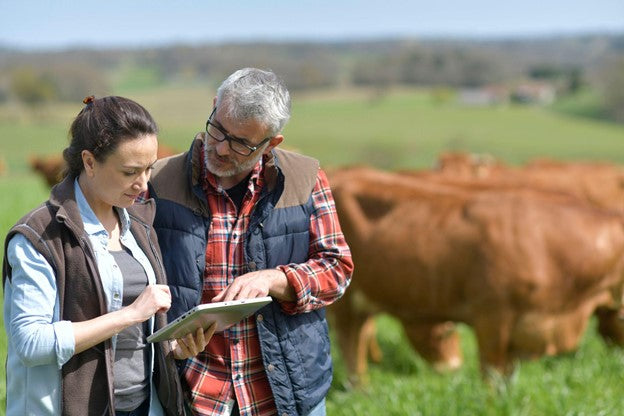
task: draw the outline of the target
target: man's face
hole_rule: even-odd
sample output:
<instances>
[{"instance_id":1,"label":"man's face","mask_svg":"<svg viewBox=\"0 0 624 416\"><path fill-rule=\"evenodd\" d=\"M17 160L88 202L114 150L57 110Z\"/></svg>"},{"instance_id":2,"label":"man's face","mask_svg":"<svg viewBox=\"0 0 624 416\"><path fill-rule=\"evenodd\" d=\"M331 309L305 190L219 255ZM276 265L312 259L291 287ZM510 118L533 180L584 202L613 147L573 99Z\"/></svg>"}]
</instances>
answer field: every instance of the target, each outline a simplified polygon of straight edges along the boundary
<instances>
[{"instance_id":1,"label":"man's face","mask_svg":"<svg viewBox=\"0 0 624 416\"><path fill-rule=\"evenodd\" d=\"M217 108L209 121L207 129L208 133L205 140L207 169L217 177L224 178L245 174L251 171L269 145L267 139L267 129L262 124L255 120L248 120L241 122L227 117L226 112L221 108ZM223 133L250 147L259 147L249 155L245 156L233 151L228 140L217 141L214 137L223 138Z\"/></svg>"}]
</instances>

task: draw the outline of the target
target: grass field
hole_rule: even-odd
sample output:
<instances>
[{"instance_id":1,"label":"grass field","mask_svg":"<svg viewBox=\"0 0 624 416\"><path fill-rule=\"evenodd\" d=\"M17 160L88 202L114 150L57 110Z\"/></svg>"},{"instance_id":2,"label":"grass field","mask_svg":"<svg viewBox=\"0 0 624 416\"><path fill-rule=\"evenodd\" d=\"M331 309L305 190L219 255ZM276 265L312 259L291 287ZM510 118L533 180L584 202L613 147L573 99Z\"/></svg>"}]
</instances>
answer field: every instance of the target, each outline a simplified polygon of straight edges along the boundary
<instances>
[{"instance_id":1,"label":"grass field","mask_svg":"<svg viewBox=\"0 0 624 416\"><path fill-rule=\"evenodd\" d=\"M534 157L550 157L558 159L592 159L624 163L624 126L572 116L538 107L463 107L453 103L435 104L426 91L390 91L383 96L369 90L294 94L293 118L285 131L285 146L319 158L324 166L363 163L390 169L428 167L433 165L440 151L463 150L494 155L510 163L522 163ZM349 389L339 350L333 349L336 364L334 383L328 399L328 415L624 415L624 354L621 349L607 347L595 334L594 325L587 333L579 350L573 354L521 364L510 379L487 384L480 378L473 334L467 326L460 327L467 365L455 374L436 374L411 350L401 328L391 316L383 315L378 318L379 338L384 354L382 363L371 365L371 385L362 391ZM9 169L0 179L0 238L2 242L9 227L22 215L46 198L48 191L41 180L28 171L28 155L58 153L67 145L67 128L80 107L76 105L54 105L29 115L14 107L0 107L0 155ZM211 109L213 91L200 87L139 90L127 95L148 107L160 125L162 142L181 150L186 149L194 133L202 129ZM5 358L7 340L3 332L0 336L0 357ZM0 378L0 398L4 397L4 377Z\"/></svg>"}]
</instances>

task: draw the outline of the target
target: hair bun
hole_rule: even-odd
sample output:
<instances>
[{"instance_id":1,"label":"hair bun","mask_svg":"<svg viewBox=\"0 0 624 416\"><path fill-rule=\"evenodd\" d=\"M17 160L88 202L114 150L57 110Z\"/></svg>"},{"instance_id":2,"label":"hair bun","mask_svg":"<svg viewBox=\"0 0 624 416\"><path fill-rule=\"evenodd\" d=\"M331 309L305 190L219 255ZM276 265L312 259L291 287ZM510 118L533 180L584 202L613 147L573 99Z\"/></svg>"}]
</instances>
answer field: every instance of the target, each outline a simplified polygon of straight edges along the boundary
<instances>
[{"instance_id":1,"label":"hair bun","mask_svg":"<svg viewBox=\"0 0 624 416\"><path fill-rule=\"evenodd\" d=\"M95 96L93 95L89 95L91 96L88 96L83 99L83 103L86 105L90 104L95 100Z\"/></svg>"}]
</instances>

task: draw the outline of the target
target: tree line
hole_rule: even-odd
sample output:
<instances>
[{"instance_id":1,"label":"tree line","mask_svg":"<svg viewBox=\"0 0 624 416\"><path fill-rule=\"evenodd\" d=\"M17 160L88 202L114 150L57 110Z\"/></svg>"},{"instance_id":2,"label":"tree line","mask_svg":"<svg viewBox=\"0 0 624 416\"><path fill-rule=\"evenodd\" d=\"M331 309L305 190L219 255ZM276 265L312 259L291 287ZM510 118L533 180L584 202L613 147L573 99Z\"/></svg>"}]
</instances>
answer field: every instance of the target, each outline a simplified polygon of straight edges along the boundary
<instances>
[{"instance_id":1,"label":"tree line","mask_svg":"<svg viewBox=\"0 0 624 416\"><path fill-rule=\"evenodd\" d=\"M0 48L0 101L17 100L32 105L55 100L78 100L91 91L107 94L115 90L121 72L134 68L149 73L150 82L156 84L200 82L215 85L234 69L244 66L271 68L283 77L292 90L302 90L351 86L373 87L380 90L399 85L432 87L471 88L529 79L550 81L563 93L573 93L583 86L588 86L601 93L605 107L614 118L624 121L624 34L515 39L464 40L460 39L395 39L342 42L229 43L198 45L175 45L138 49L76 49L46 52L26 52Z\"/></svg>"}]
</instances>

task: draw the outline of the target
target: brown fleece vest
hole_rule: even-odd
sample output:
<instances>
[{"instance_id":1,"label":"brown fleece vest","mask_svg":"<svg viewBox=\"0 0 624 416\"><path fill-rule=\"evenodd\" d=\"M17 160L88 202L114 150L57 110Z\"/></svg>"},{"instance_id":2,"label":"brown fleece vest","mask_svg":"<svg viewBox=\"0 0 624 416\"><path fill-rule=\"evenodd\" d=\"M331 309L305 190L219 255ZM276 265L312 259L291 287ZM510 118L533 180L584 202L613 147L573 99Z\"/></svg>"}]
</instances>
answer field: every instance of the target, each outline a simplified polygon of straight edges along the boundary
<instances>
[{"instance_id":1,"label":"brown fleece vest","mask_svg":"<svg viewBox=\"0 0 624 416\"><path fill-rule=\"evenodd\" d=\"M46 259L55 272L57 287L60 303L61 319L75 322L89 320L107 313L106 302L94 254L84 228L74 194L73 179L67 179L53 188L49 200L22 218L9 232L5 241L5 252L3 268L3 282L12 275L6 254L8 242L15 233L22 233ZM113 380L113 355L110 339L73 356L62 368L62 415L114 415ZM173 415L183 414L181 388L173 358L167 357L169 344L161 343L155 347L156 383L160 399L168 414ZM165 283L165 278L155 233L150 225L153 219L154 205L150 200L147 204L130 207L128 211L132 218L130 230L154 269L157 283ZM166 322L164 313L157 316L156 328L162 327Z\"/></svg>"}]
</instances>

